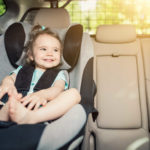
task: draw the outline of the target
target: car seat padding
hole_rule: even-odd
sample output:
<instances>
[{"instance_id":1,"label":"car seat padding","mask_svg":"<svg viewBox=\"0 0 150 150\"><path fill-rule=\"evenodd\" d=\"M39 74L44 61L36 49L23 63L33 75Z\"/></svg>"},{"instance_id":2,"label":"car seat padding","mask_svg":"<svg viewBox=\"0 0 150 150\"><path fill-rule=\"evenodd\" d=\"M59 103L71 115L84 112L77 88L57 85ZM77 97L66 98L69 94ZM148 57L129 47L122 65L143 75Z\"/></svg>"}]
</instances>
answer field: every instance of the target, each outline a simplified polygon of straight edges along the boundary
<instances>
[{"instance_id":1,"label":"car seat padding","mask_svg":"<svg viewBox=\"0 0 150 150\"><path fill-rule=\"evenodd\" d=\"M25 39L25 34L24 29L22 25L23 24L17 23L15 23L8 27L8 28L5 33L4 40L6 51L10 62L15 68L17 67L16 63L19 59L21 56L23 51Z\"/></svg>"},{"instance_id":2,"label":"car seat padding","mask_svg":"<svg viewBox=\"0 0 150 150\"><path fill-rule=\"evenodd\" d=\"M63 54L64 58L71 67L70 71L71 70L72 70L76 64L78 60L80 52L81 45L82 41L83 29L82 25L78 25L80 24L72 26L68 29L68 30L65 36L64 43L64 52Z\"/></svg>"}]
</instances>

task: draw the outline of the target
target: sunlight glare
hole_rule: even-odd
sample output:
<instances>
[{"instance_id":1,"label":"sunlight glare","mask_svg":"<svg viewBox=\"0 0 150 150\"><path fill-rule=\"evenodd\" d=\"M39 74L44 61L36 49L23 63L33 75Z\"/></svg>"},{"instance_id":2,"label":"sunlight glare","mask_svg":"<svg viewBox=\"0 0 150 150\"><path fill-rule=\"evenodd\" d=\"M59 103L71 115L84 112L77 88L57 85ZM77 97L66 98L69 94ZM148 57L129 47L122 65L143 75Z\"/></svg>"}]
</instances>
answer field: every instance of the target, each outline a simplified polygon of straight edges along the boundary
<instances>
[{"instance_id":1,"label":"sunlight glare","mask_svg":"<svg viewBox=\"0 0 150 150\"><path fill-rule=\"evenodd\" d=\"M128 146L127 150L136 150L140 147L146 143L150 142L148 141L150 140L146 137L139 139L135 141L130 145Z\"/></svg>"},{"instance_id":2,"label":"sunlight glare","mask_svg":"<svg viewBox=\"0 0 150 150\"><path fill-rule=\"evenodd\" d=\"M84 1L80 1L80 6L82 11L94 10L96 8L96 4L97 0L88 0Z\"/></svg>"}]
</instances>

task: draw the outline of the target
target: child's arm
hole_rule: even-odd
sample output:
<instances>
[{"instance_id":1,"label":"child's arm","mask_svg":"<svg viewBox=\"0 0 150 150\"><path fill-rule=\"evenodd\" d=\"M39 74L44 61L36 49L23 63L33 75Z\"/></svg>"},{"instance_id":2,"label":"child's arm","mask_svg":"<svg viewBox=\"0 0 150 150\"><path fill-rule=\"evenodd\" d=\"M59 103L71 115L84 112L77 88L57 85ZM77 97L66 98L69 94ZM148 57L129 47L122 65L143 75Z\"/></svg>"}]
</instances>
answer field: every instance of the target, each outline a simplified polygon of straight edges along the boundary
<instances>
[{"instance_id":1,"label":"child's arm","mask_svg":"<svg viewBox=\"0 0 150 150\"><path fill-rule=\"evenodd\" d=\"M27 108L31 110L32 108L37 109L38 109L40 105L46 105L48 101L50 101L54 99L56 97L63 91L64 91L65 83L65 81L63 80L57 80L52 87L42 90L39 91L28 95L20 100L25 107L28 103L28 107Z\"/></svg>"},{"instance_id":2,"label":"child's arm","mask_svg":"<svg viewBox=\"0 0 150 150\"><path fill-rule=\"evenodd\" d=\"M0 99L7 93L12 92L10 93L17 94L17 91L14 85L16 79L16 75L14 72L13 74L5 77L2 81L0 87Z\"/></svg>"},{"instance_id":3,"label":"child's arm","mask_svg":"<svg viewBox=\"0 0 150 150\"><path fill-rule=\"evenodd\" d=\"M80 94L79 93L76 89L72 88L74 89L69 89L65 91L60 93L55 99L48 103L47 104L45 107L42 107L36 111L32 111L34 115L32 115L32 119L30 119L34 122L33 123L43 122L44 121L53 120L58 118L62 116L68 111L76 104L80 102L81 98ZM76 117L81 117L79 116L78 116Z\"/></svg>"},{"instance_id":4,"label":"child's arm","mask_svg":"<svg viewBox=\"0 0 150 150\"><path fill-rule=\"evenodd\" d=\"M55 81L54 85L51 87L47 89L43 90L41 90L41 94L42 92L44 96L47 101L51 101L52 100L56 97L63 91L64 91L65 83L65 81L63 80L58 80L56 81Z\"/></svg>"}]
</instances>

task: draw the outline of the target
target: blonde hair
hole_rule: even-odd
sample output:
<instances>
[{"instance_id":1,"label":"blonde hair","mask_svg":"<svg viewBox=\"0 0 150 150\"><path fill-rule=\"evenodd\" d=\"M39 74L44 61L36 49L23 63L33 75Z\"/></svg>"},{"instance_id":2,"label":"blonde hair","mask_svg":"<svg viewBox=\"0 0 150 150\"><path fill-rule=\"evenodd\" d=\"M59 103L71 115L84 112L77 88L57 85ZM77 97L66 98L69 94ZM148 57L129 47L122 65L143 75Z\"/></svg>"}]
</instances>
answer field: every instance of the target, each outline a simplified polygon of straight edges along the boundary
<instances>
[{"instance_id":1,"label":"blonde hair","mask_svg":"<svg viewBox=\"0 0 150 150\"><path fill-rule=\"evenodd\" d=\"M29 57L29 55L32 55L33 53L33 46L37 38L41 35L47 34L55 38L59 41L61 48L60 46L61 50L61 54L62 54L63 46L62 42L57 34L53 32L47 27L46 27L39 25L35 25L32 29L30 34L29 36L29 40L26 46L25 45L26 54L25 58L25 62L32 65L36 65L34 64L34 60L33 62Z\"/></svg>"}]
</instances>

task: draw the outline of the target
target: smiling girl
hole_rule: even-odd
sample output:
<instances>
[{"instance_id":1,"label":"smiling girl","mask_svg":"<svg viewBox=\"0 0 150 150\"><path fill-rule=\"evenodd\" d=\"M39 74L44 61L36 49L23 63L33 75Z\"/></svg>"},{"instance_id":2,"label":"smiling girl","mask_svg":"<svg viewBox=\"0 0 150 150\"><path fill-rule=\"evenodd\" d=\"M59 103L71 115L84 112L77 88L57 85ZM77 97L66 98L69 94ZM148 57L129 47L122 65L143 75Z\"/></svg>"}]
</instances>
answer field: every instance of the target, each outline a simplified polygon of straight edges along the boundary
<instances>
[{"instance_id":1,"label":"smiling girl","mask_svg":"<svg viewBox=\"0 0 150 150\"><path fill-rule=\"evenodd\" d=\"M10 120L19 124L32 124L52 120L59 118L63 115L71 108L76 104L80 102L80 95L76 89L68 89L68 77L67 71L59 69L62 51L63 48L62 43L58 36L52 32L47 28L43 28L43 26L37 25L32 29L29 41L27 47L27 62L24 66L20 66L2 81L0 88L1 90L0 95L0 99L4 94L8 93L9 97L7 102L5 106L1 109L0 114L0 120L6 121Z\"/></svg>"}]
</instances>

